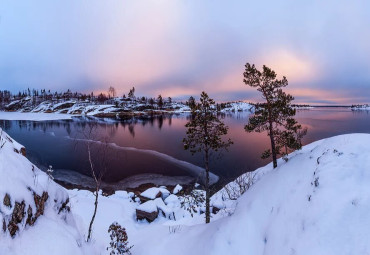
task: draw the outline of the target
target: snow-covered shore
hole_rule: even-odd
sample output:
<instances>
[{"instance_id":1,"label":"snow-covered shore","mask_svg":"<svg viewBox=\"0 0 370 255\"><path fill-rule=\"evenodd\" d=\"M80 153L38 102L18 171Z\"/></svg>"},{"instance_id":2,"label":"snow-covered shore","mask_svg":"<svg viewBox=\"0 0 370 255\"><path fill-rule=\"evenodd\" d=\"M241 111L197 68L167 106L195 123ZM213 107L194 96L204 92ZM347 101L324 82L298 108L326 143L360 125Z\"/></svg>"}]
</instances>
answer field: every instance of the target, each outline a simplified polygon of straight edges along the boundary
<instances>
[{"instance_id":1,"label":"snow-covered shore","mask_svg":"<svg viewBox=\"0 0 370 255\"><path fill-rule=\"evenodd\" d=\"M180 102L174 102L168 103L161 107L138 101L122 101L122 99L117 98L112 100L111 104L94 104L90 102L82 102L75 100L69 100L61 102L45 101L39 104L33 105L29 97L23 99L14 101L4 107L7 112L0 112L0 119L13 120L48 120L69 119L73 116L85 116L104 117L120 119L124 119L131 116L153 115L164 114L171 114L190 113L191 111L188 105ZM219 103L219 112L233 112L252 111L254 107L248 103L242 102Z\"/></svg>"},{"instance_id":2,"label":"snow-covered shore","mask_svg":"<svg viewBox=\"0 0 370 255\"><path fill-rule=\"evenodd\" d=\"M24 226L25 219L18 224L21 230L12 238L0 229L0 254L109 254L106 249L110 240L107 230L110 224L115 221L126 228L133 255L217 254L236 254L272 255L279 254L314 255L370 254L370 229L370 187L370 134L354 134L337 136L312 143L289 155L288 163L280 159L278 168L273 169L271 163L253 172L254 184L237 199L230 200L225 189L218 192L212 197L211 204L221 210L212 215L211 224L204 224L203 205L197 207L197 212L193 216L181 207L182 195L173 195L179 190L170 190L163 193L161 198L156 198L154 204L162 211L152 223L136 220L136 209L140 207L139 197L132 193L120 191L109 197L100 196L98 210L93 229L93 241L87 245L83 240L93 211L94 196L90 191L66 190L48 179L47 175L36 168L32 170L32 164L23 156L14 150L20 151L21 146L14 141L10 143L6 134L2 132L2 137L8 141L0 151L0 197L2 201L6 193L10 194L12 202L24 200L33 207L27 186L37 192L48 191L50 198L45 204L45 214L40 216L33 226ZM70 211L59 215L55 209L58 204L52 201L64 201L68 195ZM0 209L1 219L9 220L10 211L1 202ZM238 194L240 182L234 181L227 186ZM176 217L169 217L167 212L173 213ZM35 183L34 172L38 177Z\"/></svg>"},{"instance_id":3,"label":"snow-covered shore","mask_svg":"<svg viewBox=\"0 0 370 255\"><path fill-rule=\"evenodd\" d=\"M352 110L355 111L370 111L370 106L369 104L366 104L362 105L356 105L351 107Z\"/></svg>"}]
</instances>

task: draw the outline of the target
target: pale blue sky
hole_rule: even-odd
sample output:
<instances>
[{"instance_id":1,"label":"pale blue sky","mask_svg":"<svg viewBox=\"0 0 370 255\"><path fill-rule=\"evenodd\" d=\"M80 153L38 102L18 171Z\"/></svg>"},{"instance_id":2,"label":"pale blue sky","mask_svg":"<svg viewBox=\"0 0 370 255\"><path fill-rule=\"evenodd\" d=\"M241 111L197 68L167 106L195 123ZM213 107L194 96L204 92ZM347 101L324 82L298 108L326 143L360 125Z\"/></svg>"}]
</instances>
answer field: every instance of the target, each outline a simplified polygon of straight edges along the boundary
<instances>
[{"instance_id":1,"label":"pale blue sky","mask_svg":"<svg viewBox=\"0 0 370 255\"><path fill-rule=\"evenodd\" d=\"M257 100L256 93L242 83L243 68L247 61L261 67L264 63L289 79L289 91L294 95L299 103L365 103L370 101L370 1L307 1L287 0L283 1L209 0L120 0L110 1L86 0L82 1L72 0L55 1L43 0L16 1L12 0L0 0L0 89L9 89L15 92L30 87L58 90L67 89L82 91L106 91L109 86L114 86L121 95L134 85L138 94L152 96L159 94L181 98L198 94L203 90L208 91L211 96L219 100L233 100L238 99Z\"/></svg>"}]
</instances>

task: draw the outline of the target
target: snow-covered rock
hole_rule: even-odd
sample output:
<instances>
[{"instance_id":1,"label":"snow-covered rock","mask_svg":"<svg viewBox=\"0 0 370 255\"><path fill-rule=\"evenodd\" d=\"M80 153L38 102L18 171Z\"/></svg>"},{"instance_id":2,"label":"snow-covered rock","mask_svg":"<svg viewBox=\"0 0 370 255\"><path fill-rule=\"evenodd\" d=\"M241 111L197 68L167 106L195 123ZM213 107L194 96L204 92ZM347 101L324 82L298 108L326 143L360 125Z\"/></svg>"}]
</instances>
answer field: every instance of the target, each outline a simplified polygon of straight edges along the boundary
<instances>
[{"instance_id":1,"label":"snow-covered rock","mask_svg":"<svg viewBox=\"0 0 370 255\"><path fill-rule=\"evenodd\" d=\"M254 106L250 104L245 102L233 102L231 103L227 103L225 108L221 110L223 111L221 112L239 112L248 111L252 111L253 107Z\"/></svg>"},{"instance_id":2,"label":"snow-covered rock","mask_svg":"<svg viewBox=\"0 0 370 255\"><path fill-rule=\"evenodd\" d=\"M173 190L173 192L171 193L175 194L179 193L183 188L181 185L177 184Z\"/></svg>"},{"instance_id":3,"label":"snow-covered rock","mask_svg":"<svg viewBox=\"0 0 370 255\"><path fill-rule=\"evenodd\" d=\"M155 201L151 200L139 205L136 210L136 216L137 220L142 220L146 219L148 222L152 222L153 221L157 218L158 214L158 211L157 204Z\"/></svg>"},{"instance_id":4,"label":"snow-covered rock","mask_svg":"<svg viewBox=\"0 0 370 255\"><path fill-rule=\"evenodd\" d=\"M164 200L170 193L167 189L163 188L159 188L153 187L146 190L140 194L143 197L149 199L154 199L160 197L162 197Z\"/></svg>"}]
</instances>

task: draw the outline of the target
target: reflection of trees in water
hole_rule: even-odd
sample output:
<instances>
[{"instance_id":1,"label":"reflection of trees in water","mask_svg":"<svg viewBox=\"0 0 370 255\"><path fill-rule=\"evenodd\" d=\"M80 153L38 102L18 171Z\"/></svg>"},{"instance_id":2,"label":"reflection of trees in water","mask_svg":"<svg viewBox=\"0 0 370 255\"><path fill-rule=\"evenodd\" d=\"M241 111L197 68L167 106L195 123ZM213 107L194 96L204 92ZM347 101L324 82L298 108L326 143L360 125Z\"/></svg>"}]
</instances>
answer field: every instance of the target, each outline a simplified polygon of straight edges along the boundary
<instances>
[{"instance_id":1,"label":"reflection of trees in water","mask_svg":"<svg viewBox=\"0 0 370 255\"><path fill-rule=\"evenodd\" d=\"M11 129L12 125L12 122L7 120L0 120L0 126L3 130L7 131L7 130Z\"/></svg>"},{"instance_id":2,"label":"reflection of trees in water","mask_svg":"<svg viewBox=\"0 0 370 255\"><path fill-rule=\"evenodd\" d=\"M73 120L40 121L18 121L0 120L0 127L6 131L16 127L20 130L35 131L41 131L45 133L59 129L65 130L69 136L76 136L76 131L95 125L98 127L99 132L103 133L109 137L114 137L120 127L127 129L131 136L135 138L135 125L147 126L148 124L153 127L156 126L160 129L166 124L171 127L173 115L169 114L165 115L133 117L129 119L123 120L103 119L87 117L81 117L73 118ZM186 115L185 118L189 119L190 115Z\"/></svg>"},{"instance_id":3,"label":"reflection of trees in water","mask_svg":"<svg viewBox=\"0 0 370 255\"><path fill-rule=\"evenodd\" d=\"M370 115L370 110L352 110L353 115Z\"/></svg>"}]
</instances>

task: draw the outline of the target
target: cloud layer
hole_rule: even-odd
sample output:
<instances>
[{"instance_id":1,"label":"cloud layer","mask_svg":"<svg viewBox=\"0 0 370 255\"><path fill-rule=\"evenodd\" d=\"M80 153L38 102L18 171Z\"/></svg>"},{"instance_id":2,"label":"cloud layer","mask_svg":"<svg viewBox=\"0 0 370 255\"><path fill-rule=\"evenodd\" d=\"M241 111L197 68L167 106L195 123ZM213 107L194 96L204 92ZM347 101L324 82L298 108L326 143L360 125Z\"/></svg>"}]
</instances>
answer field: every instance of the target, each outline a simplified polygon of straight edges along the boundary
<instances>
[{"instance_id":1,"label":"cloud layer","mask_svg":"<svg viewBox=\"0 0 370 255\"><path fill-rule=\"evenodd\" d=\"M161 0L122 0L100 1L96 0L66 1L29 0L25 1L0 0L0 89L22 90L28 87L49 88L53 90L70 89L88 92L104 90L113 85L121 95L134 85L138 94L152 96L159 94L181 98L198 94L204 89L218 100L242 99L258 100L258 95L242 83L243 68L246 61L260 66L266 64L289 79L289 89L300 103L358 103L370 101L370 71L370 16L366 14L370 4L365 1L283 1Z\"/></svg>"}]
</instances>

